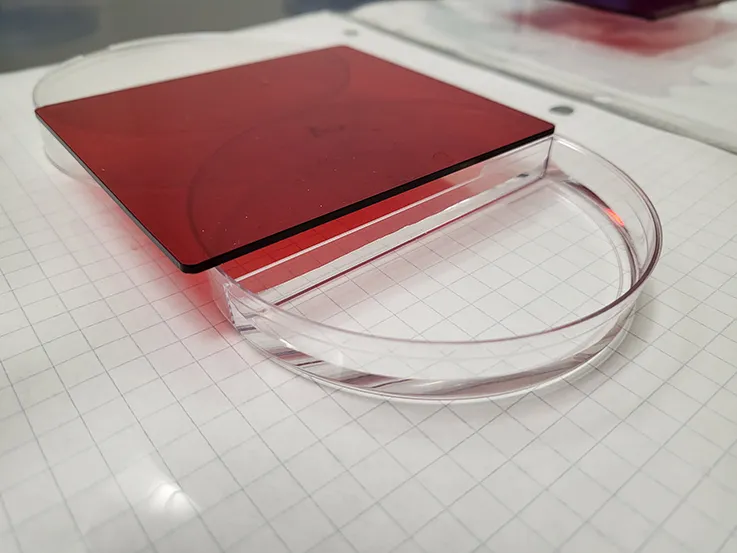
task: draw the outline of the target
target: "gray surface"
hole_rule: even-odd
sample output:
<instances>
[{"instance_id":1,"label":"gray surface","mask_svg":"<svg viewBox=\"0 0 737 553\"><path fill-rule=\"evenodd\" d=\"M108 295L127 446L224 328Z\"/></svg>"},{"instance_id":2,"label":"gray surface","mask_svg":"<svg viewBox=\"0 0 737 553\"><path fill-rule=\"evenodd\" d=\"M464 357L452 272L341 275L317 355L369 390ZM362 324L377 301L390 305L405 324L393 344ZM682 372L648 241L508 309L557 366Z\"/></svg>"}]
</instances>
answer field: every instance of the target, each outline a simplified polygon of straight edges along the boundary
<instances>
[{"instance_id":1,"label":"gray surface","mask_svg":"<svg viewBox=\"0 0 737 553\"><path fill-rule=\"evenodd\" d=\"M0 0L0 72L56 62L118 42L154 35L182 32L227 30L254 25L289 15L320 9L348 9L360 4L362 0Z\"/></svg>"}]
</instances>

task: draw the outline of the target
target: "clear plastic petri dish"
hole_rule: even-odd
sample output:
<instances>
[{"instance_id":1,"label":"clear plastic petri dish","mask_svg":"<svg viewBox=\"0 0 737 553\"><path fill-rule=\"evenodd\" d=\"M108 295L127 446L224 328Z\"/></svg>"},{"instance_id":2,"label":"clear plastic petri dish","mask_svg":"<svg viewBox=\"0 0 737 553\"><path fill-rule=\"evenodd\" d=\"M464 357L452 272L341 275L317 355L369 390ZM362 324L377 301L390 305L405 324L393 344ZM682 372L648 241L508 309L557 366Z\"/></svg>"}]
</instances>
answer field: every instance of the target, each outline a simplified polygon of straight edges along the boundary
<instances>
[{"instance_id":1,"label":"clear plastic petri dish","mask_svg":"<svg viewBox=\"0 0 737 553\"><path fill-rule=\"evenodd\" d=\"M220 307L249 342L290 369L329 384L373 394L413 399L453 400L508 396L523 393L575 376L605 359L625 336L638 294L658 261L662 242L661 227L656 211L644 192L623 172L604 159L574 143L558 137L532 147L546 150L541 172L508 174L509 158L519 171L519 161L540 158L517 151L490 161L459 179L457 186L475 189L456 204L379 240L353 237L363 248L349 248L343 256L335 255L335 238L251 272L235 263L208 272ZM371 224L336 239L351 240L351 235L370 232ZM303 262L308 256L316 256L318 263ZM291 271L290 264L304 269Z\"/></svg>"},{"instance_id":2,"label":"clear plastic petri dish","mask_svg":"<svg viewBox=\"0 0 737 553\"><path fill-rule=\"evenodd\" d=\"M290 243L271 257L243 258L208 271L216 303L246 340L287 368L327 384L390 397L432 400L455 400L516 395L580 374L608 356L624 336L638 295L657 262L662 242L660 221L649 199L628 176L604 159L556 135L448 175L428 193L358 223L319 228L297 247ZM226 33L172 36L123 44L61 64L40 80L33 93L36 107L304 51L304 44L264 42ZM47 156L61 170L74 178L89 178L83 168L41 124Z\"/></svg>"}]
</instances>

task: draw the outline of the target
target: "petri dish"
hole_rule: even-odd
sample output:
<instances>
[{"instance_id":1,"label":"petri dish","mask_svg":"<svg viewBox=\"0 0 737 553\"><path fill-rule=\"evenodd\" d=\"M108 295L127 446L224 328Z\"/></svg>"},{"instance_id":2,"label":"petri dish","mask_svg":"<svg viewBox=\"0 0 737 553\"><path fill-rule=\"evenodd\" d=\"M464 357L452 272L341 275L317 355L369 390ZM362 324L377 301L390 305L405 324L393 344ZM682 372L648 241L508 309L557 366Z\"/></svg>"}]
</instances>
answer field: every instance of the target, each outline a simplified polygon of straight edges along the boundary
<instances>
[{"instance_id":1,"label":"petri dish","mask_svg":"<svg viewBox=\"0 0 737 553\"><path fill-rule=\"evenodd\" d=\"M239 259L207 271L217 305L247 341L290 370L324 383L364 393L418 400L464 400L520 394L580 375L607 357L626 336L636 299L659 259L662 243L662 227L652 203L632 179L606 160L561 136L552 136L446 176L434 192L365 220L310 237L309 242L254 263L252 258ZM44 76L33 91L36 107L304 51L305 45L250 40L226 33L175 36L127 43L68 61ZM80 164L41 126L47 155L60 170L76 178L89 178Z\"/></svg>"},{"instance_id":2,"label":"petri dish","mask_svg":"<svg viewBox=\"0 0 737 553\"><path fill-rule=\"evenodd\" d=\"M528 392L580 374L606 359L625 336L639 292L656 265L662 246L662 230L656 211L644 192L624 173L604 159L574 143L557 136L551 140L543 172L505 195L498 191L520 176L505 181L493 167L502 162L497 158L460 186L485 183L484 190L496 190L494 197L474 196L475 203L458 213L446 208L428 229L424 219L411 234L371 249L357 260L355 250L307 272L296 271L292 280L281 277L259 286L257 278L304 256L319 255L330 241L280 261L255 274L244 274L243 267L224 265L208 272L220 309L254 346L294 371L331 385L383 396L431 400L457 400L508 396Z\"/></svg>"}]
</instances>

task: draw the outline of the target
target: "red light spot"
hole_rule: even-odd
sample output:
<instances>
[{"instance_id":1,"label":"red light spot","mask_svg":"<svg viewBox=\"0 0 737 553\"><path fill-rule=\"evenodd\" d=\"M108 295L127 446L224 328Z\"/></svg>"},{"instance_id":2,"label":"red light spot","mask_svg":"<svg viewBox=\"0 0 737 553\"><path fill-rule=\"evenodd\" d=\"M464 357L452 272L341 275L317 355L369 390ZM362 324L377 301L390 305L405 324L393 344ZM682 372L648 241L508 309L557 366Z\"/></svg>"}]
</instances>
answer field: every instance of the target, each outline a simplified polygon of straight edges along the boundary
<instances>
[{"instance_id":1,"label":"red light spot","mask_svg":"<svg viewBox=\"0 0 737 553\"><path fill-rule=\"evenodd\" d=\"M605 211L609 218L617 225L621 227L625 227L625 224L621 217L615 212L611 209L607 208Z\"/></svg>"}]
</instances>

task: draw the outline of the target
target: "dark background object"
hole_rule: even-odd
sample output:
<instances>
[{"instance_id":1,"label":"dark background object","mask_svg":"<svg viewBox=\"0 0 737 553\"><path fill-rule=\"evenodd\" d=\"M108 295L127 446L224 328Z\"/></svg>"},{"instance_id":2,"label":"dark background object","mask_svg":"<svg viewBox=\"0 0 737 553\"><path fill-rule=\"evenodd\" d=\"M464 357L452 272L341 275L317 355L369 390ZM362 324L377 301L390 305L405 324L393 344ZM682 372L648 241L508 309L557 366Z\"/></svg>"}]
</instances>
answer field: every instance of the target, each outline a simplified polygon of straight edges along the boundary
<instances>
[{"instance_id":1,"label":"dark background object","mask_svg":"<svg viewBox=\"0 0 737 553\"><path fill-rule=\"evenodd\" d=\"M720 3L725 0L566 0L568 1L604 10L609 11L626 14L653 20L669 16L678 13Z\"/></svg>"},{"instance_id":2,"label":"dark background object","mask_svg":"<svg viewBox=\"0 0 737 553\"><path fill-rule=\"evenodd\" d=\"M223 31L246 27L288 16L322 9L349 10L368 0L0 0L0 72L59 62L74 56L103 48L111 44L155 35L203 31Z\"/></svg>"}]
</instances>

